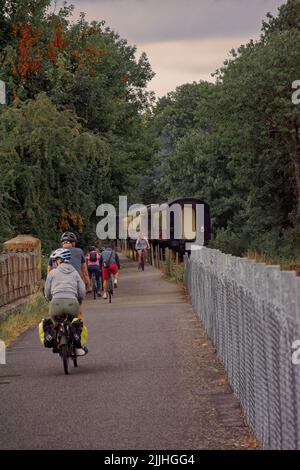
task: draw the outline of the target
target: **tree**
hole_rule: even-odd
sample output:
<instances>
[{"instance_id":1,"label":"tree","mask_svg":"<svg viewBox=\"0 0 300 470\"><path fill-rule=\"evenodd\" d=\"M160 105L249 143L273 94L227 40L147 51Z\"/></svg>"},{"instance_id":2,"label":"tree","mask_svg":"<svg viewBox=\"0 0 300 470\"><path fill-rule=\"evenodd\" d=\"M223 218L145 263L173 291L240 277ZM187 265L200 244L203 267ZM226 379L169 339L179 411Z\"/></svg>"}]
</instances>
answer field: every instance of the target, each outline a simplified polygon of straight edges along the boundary
<instances>
[{"instance_id":1,"label":"tree","mask_svg":"<svg viewBox=\"0 0 300 470\"><path fill-rule=\"evenodd\" d=\"M105 192L109 190L110 147L101 137L84 132L76 116L68 111L59 111L44 93L35 100L31 100L16 107L8 108L2 113L0 123L0 152L1 172L6 175L4 201L6 206L1 210L14 215L9 225L17 232L29 231L43 240L48 248L52 246L57 238L57 230L73 229L78 233L83 232L83 224L89 223L97 204L103 202ZM5 225L1 224L2 239L5 235Z\"/></svg>"},{"instance_id":2,"label":"tree","mask_svg":"<svg viewBox=\"0 0 300 470\"><path fill-rule=\"evenodd\" d=\"M160 184L164 191L164 197L191 194L205 197L211 208L216 239L213 246L221 246L238 254L250 248L266 251L270 253L294 256L297 252L296 240L299 235L300 209L300 142L299 138L300 108L292 104L292 82L300 77L300 15L299 0L290 0L279 9L278 17L267 16L263 24L262 35L259 41L252 41L231 52L231 57L216 74L216 84L202 83L181 87L161 100L154 111L154 127L160 139L159 155L161 164Z\"/></svg>"},{"instance_id":3,"label":"tree","mask_svg":"<svg viewBox=\"0 0 300 470\"><path fill-rule=\"evenodd\" d=\"M57 232L68 226L77 230L84 230L82 237L87 244L94 236L96 206L102 202L116 203L119 194L133 195L146 166L145 155L149 154L147 133L143 115L151 105L153 97L145 88L153 73L145 53L136 58L136 48L129 45L102 22L87 23L84 13L75 25L70 22L73 7L66 4L56 13L51 10L51 1L8 0L2 3L3 10L0 20L6 29L5 39L0 44L0 78L6 82L8 94L8 106L1 111L3 150L12 137L11 125L15 128L15 144L11 147L19 161L17 178L5 182L0 199L2 213L7 215L13 211L15 216L9 227L12 232L30 230L40 237L47 246L58 237Z\"/></svg>"}]
</instances>

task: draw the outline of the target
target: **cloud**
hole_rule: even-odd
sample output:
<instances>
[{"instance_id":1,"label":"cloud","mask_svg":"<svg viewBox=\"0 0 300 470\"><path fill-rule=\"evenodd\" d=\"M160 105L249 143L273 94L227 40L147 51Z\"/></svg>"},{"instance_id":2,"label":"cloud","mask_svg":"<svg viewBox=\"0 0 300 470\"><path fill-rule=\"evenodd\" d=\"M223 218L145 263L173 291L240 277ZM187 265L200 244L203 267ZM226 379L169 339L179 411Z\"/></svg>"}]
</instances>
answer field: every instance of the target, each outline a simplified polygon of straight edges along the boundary
<instances>
[{"instance_id":1,"label":"cloud","mask_svg":"<svg viewBox=\"0 0 300 470\"><path fill-rule=\"evenodd\" d=\"M250 38L257 38L260 32L262 21L268 11L276 14L278 8L284 0L127 0L70 0L75 6L75 16L79 16L79 11L86 11L88 20L105 20L108 26L115 30L131 44L136 44L138 52L145 51L156 74L149 87L160 96L174 89L181 84L194 81L205 80L213 81L211 74L222 65L230 50L248 42Z\"/></svg>"},{"instance_id":2,"label":"cloud","mask_svg":"<svg viewBox=\"0 0 300 470\"><path fill-rule=\"evenodd\" d=\"M174 41L158 43L157 42L141 44L139 49L146 51L156 75L149 85L149 90L154 90L157 96L163 96L168 92L173 90L178 86L184 83L190 83L194 81L206 80L213 82L214 78L210 75L218 68L222 65L224 61L229 55L228 51L233 48L237 48L240 44L246 43L248 38L241 36L241 37L201 39L196 40Z\"/></svg>"},{"instance_id":3,"label":"cloud","mask_svg":"<svg viewBox=\"0 0 300 470\"><path fill-rule=\"evenodd\" d=\"M133 43L177 40L178 39L189 39L215 37L251 35L260 29L262 19L268 11L276 12L278 7L282 4L282 0L155 0L73 0L77 12L86 11L89 19L105 19L110 26Z\"/></svg>"}]
</instances>

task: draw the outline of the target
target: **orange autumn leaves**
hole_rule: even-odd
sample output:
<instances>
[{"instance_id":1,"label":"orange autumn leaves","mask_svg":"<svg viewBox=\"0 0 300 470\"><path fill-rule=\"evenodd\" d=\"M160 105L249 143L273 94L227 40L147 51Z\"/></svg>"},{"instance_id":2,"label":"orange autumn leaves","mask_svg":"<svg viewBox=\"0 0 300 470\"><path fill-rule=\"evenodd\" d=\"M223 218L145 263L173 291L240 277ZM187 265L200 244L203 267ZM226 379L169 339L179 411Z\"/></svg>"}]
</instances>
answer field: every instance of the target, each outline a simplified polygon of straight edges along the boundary
<instances>
[{"instance_id":1,"label":"orange autumn leaves","mask_svg":"<svg viewBox=\"0 0 300 470\"><path fill-rule=\"evenodd\" d=\"M63 37L62 29L60 24L59 23L55 25L55 35L52 41L50 42L48 52L49 57L52 62L55 62L56 54L56 50L60 51L58 52L63 52L63 51L67 45L67 42Z\"/></svg>"},{"instance_id":2,"label":"orange autumn leaves","mask_svg":"<svg viewBox=\"0 0 300 470\"><path fill-rule=\"evenodd\" d=\"M62 209L60 219L58 224L58 228L60 231L64 231L68 230L72 227L75 227L79 234L83 233L84 223L82 216L78 215L73 212L69 211L65 209Z\"/></svg>"},{"instance_id":3,"label":"orange autumn leaves","mask_svg":"<svg viewBox=\"0 0 300 470\"><path fill-rule=\"evenodd\" d=\"M30 75L35 74L40 70L40 61L37 54L32 54L33 48L38 42L41 36L41 32L33 32L29 24L25 24L24 28L20 32L17 25L13 25L13 34L15 37L20 36L18 43L18 63L13 64L13 68L12 72L14 76L18 76L18 75L22 78L28 78Z\"/></svg>"},{"instance_id":4,"label":"orange autumn leaves","mask_svg":"<svg viewBox=\"0 0 300 470\"><path fill-rule=\"evenodd\" d=\"M12 27L13 36L18 40L17 45L17 59L12 66L12 70L13 76L23 79L27 79L39 72L43 62L50 59L51 63L55 63L58 54L64 52L68 44L60 23L54 24L54 37L49 43L45 45L45 41L41 42L42 32L35 30L31 25L27 24L20 26L14 24ZM93 73L92 64L98 62L100 57L110 52L104 49L99 49L92 45L88 45L82 50L72 50L68 51L73 60L77 62L77 66L81 67L87 63L89 64L89 73L92 77Z\"/></svg>"},{"instance_id":5,"label":"orange autumn leaves","mask_svg":"<svg viewBox=\"0 0 300 470\"><path fill-rule=\"evenodd\" d=\"M62 52L65 48L67 44L67 41L63 39L61 24L55 24L55 33L54 37L46 48L42 48L39 44L39 41L42 35L42 31L35 31L29 24L25 24L21 29L17 25L13 25L12 31L15 38L19 38L18 41L17 53L18 57L17 63L13 64L12 69L13 75L25 79L39 72L42 63L47 57L54 63L56 56L56 51Z\"/></svg>"}]
</instances>

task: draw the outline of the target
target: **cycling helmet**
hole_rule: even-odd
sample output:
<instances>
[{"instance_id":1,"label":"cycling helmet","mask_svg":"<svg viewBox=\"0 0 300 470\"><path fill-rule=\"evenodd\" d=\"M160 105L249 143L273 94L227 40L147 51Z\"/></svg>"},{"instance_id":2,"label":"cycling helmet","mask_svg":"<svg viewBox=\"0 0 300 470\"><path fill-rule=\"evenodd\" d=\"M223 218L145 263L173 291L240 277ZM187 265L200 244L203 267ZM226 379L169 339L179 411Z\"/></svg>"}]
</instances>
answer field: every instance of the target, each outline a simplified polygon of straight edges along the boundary
<instances>
[{"instance_id":1,"label":"cycling helmet","mask_svg":"<svg viewBox=\"0 0 300 470\"><path fill-rule=\"evenodd\" d=\"M77 238L75 234L71 232L67 231L62 234L60 241L62 242L66 242L75 243L77 242Z\"/></svg>"},{"instance_id":2,"label":"cycling helmet","mask_svg":"<svg viewBox=\"0 0 300 470\"><path fill-rule=\"evenodd\" d=\"M64 262L69 262L71 258L71 251L67 249L61 248L60 248L56 250L51 254L50 258L55 261L55 260L59 258L60 259Z\"/></svg>"}]
</instances>

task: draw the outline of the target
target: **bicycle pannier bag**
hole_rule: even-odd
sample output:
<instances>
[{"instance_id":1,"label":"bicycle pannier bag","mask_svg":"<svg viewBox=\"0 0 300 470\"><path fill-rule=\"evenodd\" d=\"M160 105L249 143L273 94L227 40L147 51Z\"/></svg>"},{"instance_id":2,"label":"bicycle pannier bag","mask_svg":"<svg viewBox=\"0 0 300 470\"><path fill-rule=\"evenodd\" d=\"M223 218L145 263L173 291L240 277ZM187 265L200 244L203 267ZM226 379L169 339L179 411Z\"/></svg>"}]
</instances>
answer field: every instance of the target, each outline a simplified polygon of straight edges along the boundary
<instances>
[{"instance_id":1,"label":"bicycle pannier bag","mask_svg":"<svg viewBox=\"0 0 300 470\"><path fill-rule=\"evenodd\" d=\"M54 346L55 340L55 336L54 325L51 319L44 319L40 322L39 327L39 334L40 340L44 347L49 348L53 348Z\"/></svg>"},{"instance_id":2,"label":"bicycle pannier bag","mask_svg":"<svg viewBox=\"0 0 300 470\"><path fill-rule=\"evenodd\" d=\"M88 331L87 328L79 318L74 318L72 322L71 327L72 334L74 346L77 348L81 348L86 344L88 335Z\"/></svg>"}]
</instances>

